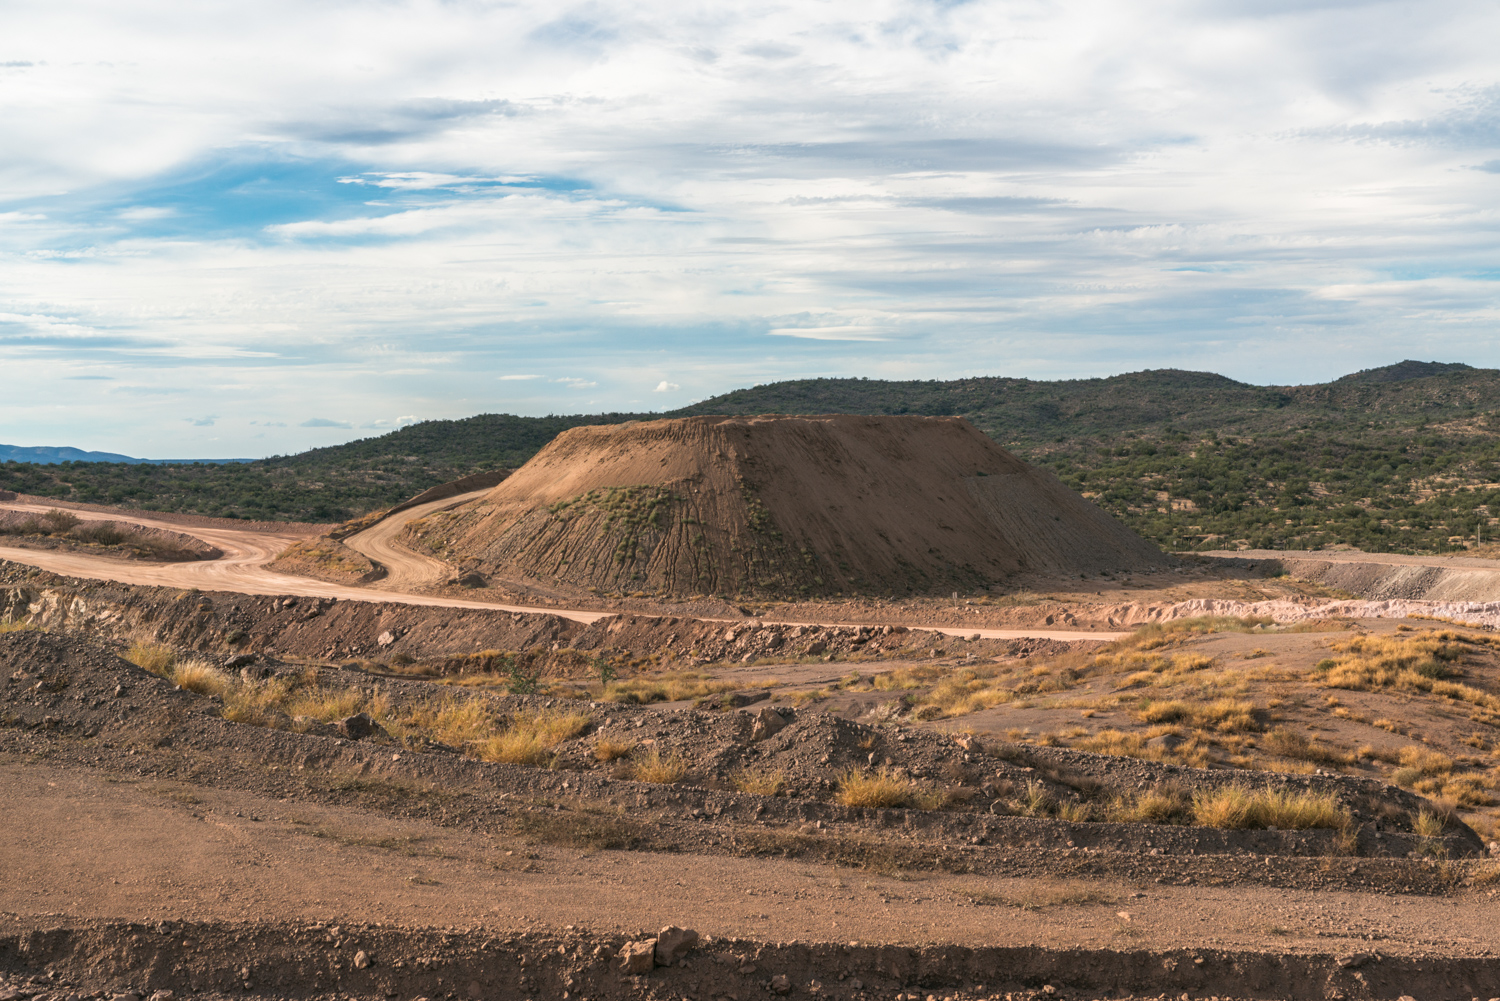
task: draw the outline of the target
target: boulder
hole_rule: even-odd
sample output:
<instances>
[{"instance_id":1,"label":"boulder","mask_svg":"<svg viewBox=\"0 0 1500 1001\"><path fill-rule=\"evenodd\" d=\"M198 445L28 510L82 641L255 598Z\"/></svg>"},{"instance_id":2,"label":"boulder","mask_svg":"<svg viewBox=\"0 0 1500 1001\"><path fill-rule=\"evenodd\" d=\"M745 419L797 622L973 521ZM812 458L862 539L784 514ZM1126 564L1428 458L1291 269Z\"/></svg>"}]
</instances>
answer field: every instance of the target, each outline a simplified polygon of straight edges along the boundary
<instances>
[{"instance_id":1,"label":"boulder","mask_svg":"<svg viewBox=\"0 0 1500 1001\"><path fill-rule=\"evenodd\" d=\"M754 722L751 736L753 741L761 741L781 731L787 724L786 719L774 709L768 707L761 710L753 715Z\"/></svg>"},{"instance_id":2,"label":"boulder","mask_svg":"<svg viewBox=\"0 0 1500 1001\"><path fill-rule=\"evenodd\" d=\"M791 989L791 983L788 977L782 973L771 977L770 986L771 991L778 995L785 995L790 993Z\"/></svg>"},{"instance_id":3,"label":"boulder","mask_svg":"<svg viewBox=\"0 0 1500 1001\"><path fill-rule=\"evenodd\" d=\"M656 938L627 943L622 947L618 955L620 969L624 974L637 975L649 973L655 966Z\"/></svg>"},{"instance_id":4,"label":"boulder","mask_svg":"<svg viewBox=\"0 0 1500 1001\"><path fill-rule=\"evenodd\" d=\"M368 713L360 712L337 722L335 727L339 735L351 740L360 740L375 736L387 737L390 735Z\"/></svg>"},{"instance_id":5,"label":"boulder","mask_svg":"<svg viewBox=\"0 0 1500 1001\"><path fill-rule=\"evenodd\" d=\"M667 926L660 931L655 942L655 963L661 966L673 966L684 958L690 950L696 946L700 938L696 931L675 926Z\"/></svg>"}]
</instances>

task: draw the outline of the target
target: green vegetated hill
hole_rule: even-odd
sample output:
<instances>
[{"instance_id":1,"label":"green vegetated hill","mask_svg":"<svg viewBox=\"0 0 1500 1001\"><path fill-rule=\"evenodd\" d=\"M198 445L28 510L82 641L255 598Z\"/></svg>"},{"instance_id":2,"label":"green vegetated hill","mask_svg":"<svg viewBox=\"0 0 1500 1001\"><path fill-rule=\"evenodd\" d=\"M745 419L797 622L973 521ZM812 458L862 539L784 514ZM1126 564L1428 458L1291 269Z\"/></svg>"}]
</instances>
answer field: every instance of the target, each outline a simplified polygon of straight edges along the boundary
<instances>
[{"instance_id":1,"label":"green vegetated hill","mask_svg":"<svg viewBox=\"0 0 1500 1001\"><path fill-rule=\"evenodd\" d=\"M126 466L106 463L0 464L0 488L86 501L257 518L338 520L391 504L432 485L481 469L518 465L565 427L704 413L828 413L962 415L1017 454L1047 466L1144 535L1170 548L1315 548L1344 542L1370 551L1441 552L1459 548L1493 506L1500 516L1500 371L1409 361L1312 386L1256 387L1209 373L1157 370L1100 379L1049 382L1004 378L896 382L860 379L797 380L739 390L671 413L525 418L497 414L423 423L376 438L253 463L215 466Z\"/></svg>"}]
</instances>

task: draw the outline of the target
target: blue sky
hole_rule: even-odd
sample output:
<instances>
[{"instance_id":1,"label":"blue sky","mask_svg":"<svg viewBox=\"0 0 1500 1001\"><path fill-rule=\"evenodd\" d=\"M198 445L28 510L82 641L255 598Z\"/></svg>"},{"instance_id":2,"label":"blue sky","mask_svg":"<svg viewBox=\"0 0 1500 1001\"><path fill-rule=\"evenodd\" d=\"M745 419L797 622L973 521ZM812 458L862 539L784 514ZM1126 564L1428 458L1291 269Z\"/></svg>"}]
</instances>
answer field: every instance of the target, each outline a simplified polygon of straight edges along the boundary
<instances>
[{"instance_id":1,"label":"blue sky","mask_svg":"<svg viewBox=\"0 0 1500 1001\"><path fill-rule=\"evenodd\" d=\"M161 0L9 2L0 47L0 442L84 447L151 456L252 456L301 450L440 416L665 409L756 382L812 376L1077 378L1155 367L1201 368L1260 383L1309 383L1412 356L1500 367L1500 8L1491 3L1255 2L931 2L705 3L289 2L169 4Z\"/></svg>"}]
</instances>

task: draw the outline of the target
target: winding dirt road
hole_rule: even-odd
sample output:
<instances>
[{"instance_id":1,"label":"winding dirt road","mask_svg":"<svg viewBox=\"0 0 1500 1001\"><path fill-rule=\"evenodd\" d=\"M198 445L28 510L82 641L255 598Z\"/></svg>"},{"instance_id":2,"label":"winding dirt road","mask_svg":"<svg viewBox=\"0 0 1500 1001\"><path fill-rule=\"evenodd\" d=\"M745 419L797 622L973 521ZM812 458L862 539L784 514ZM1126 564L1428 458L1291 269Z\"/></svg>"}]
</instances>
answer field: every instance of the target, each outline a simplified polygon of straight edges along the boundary
<instances>
[{"instance_id":1,"label":"winding dirt road","mask_svg":"<svg viewBox=\"0 0 1500 1001\"><path fill-rule=\"evenodd\" d=\"M131 512L113 513L67 508L81 520L111 521L167 530L196 537L220 549L225 555L218 560L177 563L154 563L114 560L86 554L0 546L0 558L64 575L139 585L220 590L263 595L291 595L441 607L471 608L554 615L587 624L618 613L607 611L516 605L414 593L404 589L439 581L452 572L444 563L400 547L394 539L407 521L472 500L488 491L478 491L408 509L344 541L347 545L387 567L390 574L378 587L353 587L273 572L265 566L302 534L190 525ZM920 627L948 635L1003 639L1110 640L1125 637L1127 632L982 628L926 625ZM54 506L30 502L0 503L0 509L44 514ZM798 622L783 623L794 625L841 626L848 623Z\"/></svg>"},{"instance_id":2,"label":"winding dirt road","mask_svg":"<svg viewBox=\"0 0 1500 1001\"><path fill-rule=\"evenodd\" d=\"M446 510L479 498L490 492L487 488L412 507L401 512L399 516L390 517L359 533L344 540L345 546L358 552L387 570L387 576L369 586L378 590L403 592L442 581L452 574L452 568L435 558L412 551L396 542L396 538L409 522L442 510Z\"/></svg>"}]
</instances>

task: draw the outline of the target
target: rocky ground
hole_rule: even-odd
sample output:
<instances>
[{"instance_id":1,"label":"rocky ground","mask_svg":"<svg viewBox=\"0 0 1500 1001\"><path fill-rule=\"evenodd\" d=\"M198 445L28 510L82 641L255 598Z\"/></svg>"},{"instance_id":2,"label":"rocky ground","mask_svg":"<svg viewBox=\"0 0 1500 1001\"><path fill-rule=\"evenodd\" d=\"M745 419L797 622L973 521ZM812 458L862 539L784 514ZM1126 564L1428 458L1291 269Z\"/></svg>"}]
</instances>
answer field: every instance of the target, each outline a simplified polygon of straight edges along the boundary
<instances>
[{"instance_id":1,"label":"rocky ground","mask_svg":"<svg viewBox=\"0 0 1500 1001\"><path fill-rule=\"evenodd\" d=\"M64 577L0 565L0 619L29 626L0 633L0 795L8 805L0 865L0 1001L117 997L455 998L888 999L1491 997L1500 993L1500 936L1493 918L1500 873L1485 841L1441 805L1386 780L1402 746L1452 754L1435 787L1488 773L1487 709L1406 691L1341 691L1332 699L1306 671L1349 639L1427 636L1423 622L1235 630L1167 637L1163 646L954 637L903 626L790 627L751 607L730 623L632 613L588 625L551 615L123 586ZM1339 828L1221 828L1190 822L1193 794L1238 786L1325 797L1348 818ZM1251 703L1244 732L1151 724L1150 696L1206 705L1230 697ZM1477 630L1449 674L1488 691L1498 656ZM1137 679L1156 651L1209 664L1161 692ZM513 754L502 741L540 720L570 720L540 754ZM941 686L956 677L1011 692L985 709L960 708ZM1306 730L1320 759L1255 758L1288 726ZM850 776L889 778L899 794L887 804L848 802ZM1113 731L1159 742L1129 757L1076 749ZM697 943L658 962L653 939L668 925L697 932ZM122 656L156 653L206 674L150 673ZM1177 805L1154 822L1120 818L1151 797ZM1413 829L1426 810L1450 819L1440 832Z\"/></svg>"}]
</instances>

